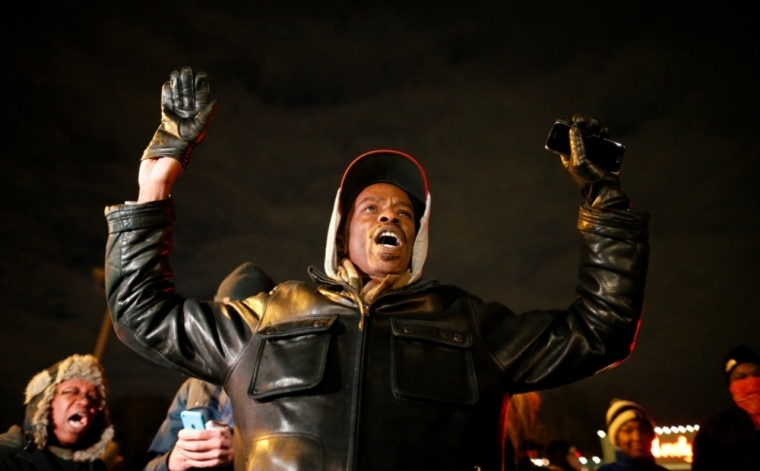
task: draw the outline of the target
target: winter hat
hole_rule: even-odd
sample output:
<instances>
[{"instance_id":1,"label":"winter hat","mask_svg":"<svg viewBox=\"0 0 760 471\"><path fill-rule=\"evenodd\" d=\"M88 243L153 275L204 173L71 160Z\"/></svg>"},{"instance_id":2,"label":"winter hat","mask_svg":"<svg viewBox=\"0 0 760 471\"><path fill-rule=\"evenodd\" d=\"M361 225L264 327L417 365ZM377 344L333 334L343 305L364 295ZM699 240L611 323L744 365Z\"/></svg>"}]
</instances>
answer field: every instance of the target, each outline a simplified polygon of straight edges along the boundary
<instances>
[{"instance_id":1,"label":"winter hat","mask_svg":"<svg viewBox=\"0 0 760 471\"><path fill-rule=\"evenodd\" d=\"M245 262L232 271L220 284L214 297L214 301L222 302L243 300L262 292L269 292L275 285L274 281L265 273L260 269L249 262Z\"/></svg>"},{"instance_id":2,"label":"winter hat","mask_svg":"<svg viewBox=\"0 0 760 471\"><path fill-rule=\"evenodd\" d=\"M752 363L760 365L760 354L749 347L745 345L739 345L730 350L723 364L724 366L724 372L725 378L728 383L732 371L739 365L743 363Z\"/></svg>"},{"instance_id":3,"label":"winter hat","mask_svg":"<svg viewBox=\"0 0 760 471\"><path fill-rule=\"evenodd\" d=\"M427 252L428 238L428 223L430 208L430 194L428 190L427 178L423 168L415 159L404 153L393 150L375 150L358 156L346 169L336 196L332 216L328 230L325 261L325 271L331 278L337 278L338 255L336 245L336 238L341 227L341 222L347 215L355 199L367 186L377 183L390 183L402 189L408 194L414 208L416 232L412 255L410 283L417 280L421 274Z\"/></svg>"},{"instance_id":4,"label":"winter hat","mask_svg":"<svg viewBox=\"0 0 760 471\"><path fill-rule=\"evenodd\" d=\"M76 450L73 454L73 461L94 461L102 456L108 443L112 440L114 432L109 420L105 401L108 387L102 366L94 356L88 354L84 355L75 354L59 362L35 375L27 385L25 393L26 415L24 423L24 430L27 437L36 447L41 449L47 447L51 403L56 391L56 386L63 381L74 379L79 379L91 382L98 390L102 409L91 426L91 433L96 434L92 444L83 449Z\"/></svg>"},{"instance_id":5,"label":"winter hat","mask_svg":"<svg viewBox=\"0 0 760 471\"><path fill-rule=\"evenodd\" d=\"M354 160L345 171L341 184L341 214L347 214L354 200L364 188L376 183L390 183L404 190L409 196L415 211L415 218L418 222L425 210L425 203L427 196L427 185L426 176L420 164L410 156L397 151L379 150L363 154Z\"/></svg>"},{"instance_id":6,"label":"winter hat","mask_svg":"<svg viewBox=\"0 0 760 471\"><path fill-rule=\"evenodd\" d=\"M646 422L654 429L655 423L646 411L640 405L635 402L617 399L613 399L611 405L606 414L606 421L608 429L608 437L613 446L618 446L616 436L620 428L627 422L631 420L640 420Z\"/></svg>"}]
</instances>

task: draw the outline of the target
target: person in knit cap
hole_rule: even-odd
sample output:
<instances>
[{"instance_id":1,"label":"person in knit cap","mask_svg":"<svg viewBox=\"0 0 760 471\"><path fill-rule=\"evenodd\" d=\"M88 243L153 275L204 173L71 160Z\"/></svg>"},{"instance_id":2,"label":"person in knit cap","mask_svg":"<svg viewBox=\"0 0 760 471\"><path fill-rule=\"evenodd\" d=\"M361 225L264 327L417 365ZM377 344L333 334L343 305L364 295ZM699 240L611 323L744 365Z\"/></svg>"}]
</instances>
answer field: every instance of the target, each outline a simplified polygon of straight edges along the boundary
<instances>
[{"instance_id":1,"label":"person in knit cap","mask_svg":"<svg viewBox=\"0 0 760 471\"><path fill-rule=\"evenodd\" d=\"M231 402L221 386L212 384L195 378L189 378L179 388L168 410L166 418L160 427L149 448L149 461L143 471L182 471L193 468L216 469L228 469L234 464L234 439L232 429L234 425ZM245 262L232 271L220 284L214 297L214 301L227 303L246 299L261 292L269 292L275 285L274 281L260 269L249 262ZM185 410L200 411L206 420L206 430L184 430L180 414Z\"/></svg>"},{"instance_id":2,"label":"person in knit cap","mask_svg":"<svg viewBox=\"0 0 760 471\"><path fill-rule=\"evenodd\" d=\"M608 429L607 436L612 445L616 447L615 462L601 466L597 471L667 471L667 469L656 464L651 450L655 435L655 423L649 414L637 403L631 401L615 399L606 413L606 421Z\"/></svg>"},{"instance_id":3,"label":"person in knit cap","mask_svg":"<svg viewBox=\"0 0 760 471\"><path fill-rule=\"evenodd\" d=\"M187 67L171 73L162 90L161 123L140 161L138 201L106 208L109 231L106 260L106 288L112 320L119 338L145 357L214 384L222 384L232 403L235 419L235 466L252 471L277 470L492 470L501 468L504 396L573 383L617 364L630 356L641 318L648 257L648 214L632 208L617 176L590 160L581 130L603 137L607 134L597 119L575 116L569 131L570 153L557 159L578 186L582 197L577 226L581 246L577 288L558 309L538 310L519 315L501 303L485 301L463 289L423 276L429 241L431 198L426 173L417 159L397 150L379 149L363 153L348 165L334 197L325 247L324 270L309 267L312 284L299 279L279 283L274 289L240 301L205 302L181 296L173 285L170 259L175 212L171 195L174 182L188 166L192 149L202 141L218 103L210 99L208 76ZM470 228L469 244L479 243L475 235L485 230L496 231L515 222L501 211L493 211L494 228ZM256 250L271 251L274 243L262 243ZM288 182L294 194L298 194L300 182ZM476 260L464 273L481 268Z\"/></svg>"},{"instance_id":4,"label":"person in knit cap","mask_svg":"<svg viewBox=\"0 0 760 471\"><path fill-rule=\"evenodd\" d=\"M113 437L114 431L110 423L106 404L107 384L102 367L94 356L74 354L34 376L27 386L25 393L26 415L22 426L12 426L8 431L0 436L0 470L52 471L57 470L86 471L106 470L106 466L101 459Z\"/></svg>"},{"instance_id":5,"label":"person in knit cap","mask_svg":"<svg viewBox=\"0 0 760 471\"><path fill-rule=\"evenodd\" d=\"M742 470L747 469L760 469L760 354L746 345L740 345L729 351L722 365L723 375L734 403L731 408L710 419L701 425L693 444L693 471L702 471L720 469Z\"/></svg>"}]
</instances>

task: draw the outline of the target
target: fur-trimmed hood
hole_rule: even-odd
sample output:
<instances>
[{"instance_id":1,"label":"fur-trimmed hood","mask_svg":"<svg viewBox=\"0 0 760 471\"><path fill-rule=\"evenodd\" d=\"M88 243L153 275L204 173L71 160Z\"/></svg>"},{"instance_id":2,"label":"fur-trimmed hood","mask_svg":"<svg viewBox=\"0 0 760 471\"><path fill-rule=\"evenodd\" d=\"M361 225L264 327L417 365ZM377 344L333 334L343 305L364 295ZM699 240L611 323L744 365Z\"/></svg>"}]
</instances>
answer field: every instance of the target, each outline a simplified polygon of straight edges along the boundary
<instances>
[{"instance_id":1,"label":"fur-trimmed hood","mask_svg":"<svg viewBox=\"0 0 760 471\"><path fill-rule=\"evenodd\" d=\"M64 381L72 379L81 379L89 381L98 389L102 403L102 409L98 414L93 422L85 440L91 442L73 451L73 460L82 462L93 461L102 457L107 445L113 438L114 432L109 419L106 403L107 384L102 367L94 356L88 354L84 355L75 354L36 374L26 387L25 395L26 413L23 428L28 444L40 449L48 447L49 443L51 403L56 391L56 385Z\"/></svg>"}]
</instances>

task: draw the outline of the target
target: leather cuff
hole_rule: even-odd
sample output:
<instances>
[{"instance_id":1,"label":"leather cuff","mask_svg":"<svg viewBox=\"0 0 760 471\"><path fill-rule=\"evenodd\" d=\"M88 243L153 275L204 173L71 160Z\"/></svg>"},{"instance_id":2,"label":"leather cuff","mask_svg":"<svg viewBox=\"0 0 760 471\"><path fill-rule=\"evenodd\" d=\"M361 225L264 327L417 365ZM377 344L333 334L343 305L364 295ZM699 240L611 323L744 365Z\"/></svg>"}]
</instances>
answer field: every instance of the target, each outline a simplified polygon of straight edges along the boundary
<instances>
[{"instance_id":1,"label":"leather cuff","mask_svg":"<svg viewBox=\"0 0 760 471\"><path fill-rule=\"evenodd\" d=\"M585 204L580 209L577 227L580 231L592 233L605 237L622 240L632 240L643 241L648 239L648 232L649 214L643 211L601 208Z\"/></svg>"},{"instance_id":2,"label":"leather cuff","mask_svg":"<svg viewBox=\"0 0 760 471\"><path fill-rule=\"evenodd\" d=\"M150 202L142 204L127 204L115 205L106 207L104 212L109 225L109 234L124 232L155 226L172 224L176 219L174 207L171 197L163 200Z\"/></svg>"},{"instance_id":3,"label":"leather cuff","mask_svg":"<svg viewBox=\"0 0 760 471\"><path fill-rule=\"evenodd\" d=\"M193 147L193 143L184 140L164 130L161 124L144 151L140 160L168 157L177 160L181 163L183 168L187 167Z\"/></svg>"}]
</instances>

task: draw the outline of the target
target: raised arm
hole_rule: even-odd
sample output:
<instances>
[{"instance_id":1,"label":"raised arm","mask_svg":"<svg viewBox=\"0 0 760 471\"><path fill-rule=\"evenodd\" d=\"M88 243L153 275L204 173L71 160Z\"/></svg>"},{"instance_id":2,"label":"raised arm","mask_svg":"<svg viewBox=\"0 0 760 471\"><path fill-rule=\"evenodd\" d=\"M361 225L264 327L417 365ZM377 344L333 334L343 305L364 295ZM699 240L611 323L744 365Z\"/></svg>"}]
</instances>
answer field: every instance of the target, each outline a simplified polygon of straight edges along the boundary
<instances>
[{"instance_id":1,"label":"raised arm","mask_svg":"<svg viewBox=\"0 0 760 471\"><path fill-rule=\"evenodd\" d=\"M512 393L559 386L589 376L624 360L632 351L641 316L649 251L647 227L649 218L647 213L630 209L630 202L621 189L617 175L601 169L589 159L579 129L597 134L603 131L598 121L577 117L570 130L571 155L562 157L562 163L580 187L585 200L579 211L578 226L581 236L581 251L575 300L564 310L530 312L517 316L498 303L485 304L476 300L475 305L487 344L507 375Z\"/></svg>"},{"instance_id":2,"label":"raised arm","mask_svg":"<svg viewBox=\"0 0 760 471\"><path fill-rule=\"evenodd\" d=\"M140 170L140 197L138 204L130 203L106 208L106 216L109 223L109 237L106 250L106 291L115 331L120 339L139 353L158 363L177 368L190 375L217 384L222 383L231 364L250 338L258 320L255 310L247 302L219 303L206 303L184 298L177 294L171 279L173 274L169 262L174 211L170 195L173 182L187 165L193 147L202 141L217 104L216 100L208 104L209 86L205 73L194 74L190 68L183 68L181 72L172 72L170 81L163 85L161 124L143 155Z\"/></svg>"}]
</instances>

